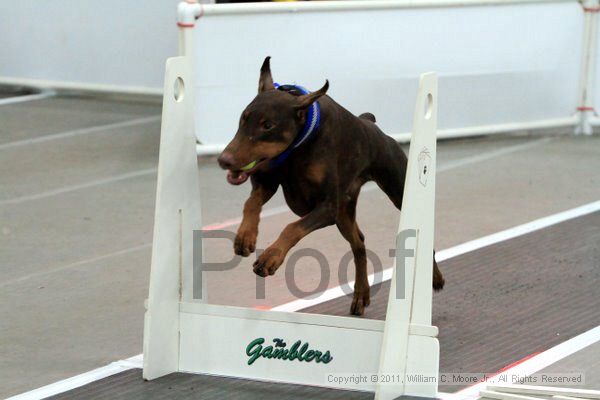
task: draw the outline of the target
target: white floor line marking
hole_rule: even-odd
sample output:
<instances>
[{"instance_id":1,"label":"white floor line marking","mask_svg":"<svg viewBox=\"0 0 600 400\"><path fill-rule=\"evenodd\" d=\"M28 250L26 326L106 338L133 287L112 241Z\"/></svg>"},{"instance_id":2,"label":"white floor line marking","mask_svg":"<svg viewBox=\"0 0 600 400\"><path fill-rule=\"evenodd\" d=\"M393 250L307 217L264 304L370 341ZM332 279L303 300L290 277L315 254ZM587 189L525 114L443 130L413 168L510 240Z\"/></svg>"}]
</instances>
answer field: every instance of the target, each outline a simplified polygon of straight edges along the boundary
<instances>
[{"instance_id":1,"label":"white floor line marking","mask_svg":"<svg viewBox=\"0 0 600 400\"><path fill-rule=\"evenodd\" d=\"M445 260L483 247L503 241L571 219L600 210L600 200L579 207L523 224L507 230L465 243L437 253L439 261ZM139 354L126 360L118 361L83 374L70 378L12 397L6 400L37 400L73 389L114 374L133 368L143 368L143 354ZM597 327L526 360L522 363L504 371L506 373L521 373L525 375L536 372L600 340L600 327ZM318 299L310 300L300 299L271 309L277 311L293 311L345 295L339 286L325 291ZM440 398L444 400L474 400L482 386L476 385L455 393L440 393ZM391 279L391 268L383 271L383 280ZM369 279L371 283L374 277L370 274ZM149 247L149 244L139 246ZM512 235L507 234L512 231Z\"/></svg>"},{"instance_id":2,"label":"white floor line marking","mask_svg":"<svg viewBox=\"0 0 600 400\"><path fill-rule=\"evenodd\" d=\"M0 106L19 103L32 101L44 99L49 98L55 96L56 92L49 90L40 93L27 95L18 96L2 99L0 99Z\"/></svg>"},{"instance_id":3,"label":"white floor line marking","mask_svg":"<svg viewBox=\"0 0 600 400\"><path fill-rule=\"evenodd\" d=\"M515 145L509 146L488 152L448 162L438 168L437 172L442 172L456 168L479 162L484 161L504 155L510 154L516 152L525 150L545 144L554 140L554 137L545 137Z\"/></svg>"},{"instance_id":4,"label":"white floor line marking","mask_svg":"<svg viewBox=\"0 0 600 400\"><path fill-rule=\"evenodd\" d=\"M161 116L151 116L125 121L119 122L96 126L78 129L55 134L51 134L39 137L20 140L2 144L0 144L0 150L4 150L21 146L26 145L41 143L53 140L68 138L81 135L85 135L103 131L155 122L160 120Z\"/></svg>"},{"instance_id":5,"label":"white floor line marking","mask_svg":"<svg viewBox=\"0 0 600 400\"><path fill-rule=\"evenodd\" d=\"M123 249L99 256L78 261L47 270L33 273L9 280L0 283L0 288L6 286L24 281L36 277L58 272L75 267L111 258L117 256L149 248L151 247L151 243L143 243L143 244Z\"/></svg>"},{"instance_id":6,"label":"white floor line marking","mask_svg":"<svg viewBox=\"0 0 600 400\"><path fill-rule=\"evenodd\" d=\"M100 185L113 183L125 180L139 177L147 175L156 174L157 170L156 168L149 168L151 169L146 169L123 174L101 179L90 181L77 185L69 186L44 192L4 200L0 200L0 206L6 205L17 204L29 201L36 200L75 191Z\"/></svg>"},{"instance_id":7,"label":"white floor line marking","mask_svg":"<svg viewBox=\"0 0 600 400\"><path fill-rule=\"evenodd\" d=\"M82 265L133 252L152 247L152 243L150 242L139 245L123 249L100 256L82 260L47 270L25 275L17 278L2 282L0 282L0 288L9 285L22 282L28 279L53 273L58 272ZM215 230L238 224L239 220L231 220L220 223L205 226L202 230ZM287 210L287 207L277 207L270 210L266 210L263 215L267 217L274 213L281 213L281 208Z\"/></svg>"},{"instance_id":8,"label":"white floor line marking","mask_svg":"<svg viewBox=\"0 0 600 400\"><path fill-rule=\"evenodd\" d=\"M144 249L151 248L152 243L151 242L138 245L95 257L81 260L54 268L22 276L17 278L2 282L0 282L0 288L6 286L24 281L35 277L62 271L75 267L102 260L121 255L126 254ZM210 225L203 227L204 230L211 230L222 229L221 225L226 224L225 227L237 224L239 222L230 222L235 220L231 220L222 223ZM270 210L267 210L263 213L268 217L270 213L280 213L283 208L287 209L287 207L276 207Z\"/></svg>"},{"instance_id":9,"label":"white floor line marking","mask_svg":"<svg viewBox=\"0 0 600 400\"><path fill-rule=\"evenodd\" d=\"M471 400L479 398L479 391L485 388L488 384L501 383L497 380L504 375L508 378L508 382L511 382L512 376L519 377L525 377L535 373L571 355L600 341L600 325L553 347L526 360L500 373L486 382L482 382L451 394L445 394L441 399L448 400Z\"/></svg>"},{"instance_id":10,"label":"white floor line marking","mask_svg":"<svg viewBox=\"0 0 600 400\"><path fill-rule=\"evenodd\" d=\"M595 201L572 209L545 217L490 235L464 243L446 250L443 254L439 254L438 260L441 261L497 243L530 233L562 222L582 216L593 213L600 210L600 201Z\"/></svg>"},{"instance_id":11,"label":"white floor line marking","mask_svg":"<svg viewBox=\"0 0 600 400\"><path fill-rule=\"evenodd\" d=\"M600 201L596 201L591 203L523 224L477 239L437 252L436 253L436 258L438 262L442 261L523 235L575 218L595 212L600 210ZM287 311L291 312L319 304L329 300L346 295L342 286L338 286L329 289L313 298L307 299L298 299L291 302L274 307L272 310L279 311ZM389 268L384 270L382 276L377 278L377 282L383 282L391 279L393 269ZM351 292L350 288L354 287L354 282L350 282L345 286L350 294ZM374 273L369 276L369 282L373 285L374 277Z\"/></svg>"},{"instance_id":12,"label":"white floor line marking","mask_svg":"<svg viewBox=\"0 0 600 400\"><path fill-rule=\"evenodd\" d=\"M235 226L241 223L243 217L239 217L231 219L225 221L207 225L202 228L204 230L217 230L224 229L230 227ZM260 213L260 218L265 218L286 213L291 211L287 206L279 206L265 210Z\"/></svg>"},{"instance_id":13,"label":"white floor line marking","mask_svg":"<svg viewBox=\"0 0 600 400\"><path fill-rule=\"evenodd\" d=\"M539 397L533 396L551 396L553 400L575 400L584 398L591 399L600 399L600 391L598 390L567 387L547 386L511 383L496 384L488 385L486 391L480 391L480 394L485 393L494 393L494 398L507 399L518 399L523 396L531 398L533 400L539 400Z\"/></svg>"},{"instance_id":14,"label":"white floor line marking","mask_svg":"<svg viewBox=\"0 0 600 400\"><path fill-rule=\"evenodd\" d=\"M0 288L6 286L17 283L19 283L32 278L66 270L75 267L102 260L121 255L126 254L144 249L151 248L152 242L145 243L99 256L87 259L80 260L75 262L47 270L25 275L17 278L2 282L0 282ZM210 225L203 227L204 230L213 230L222 229L221 224L229 224L224 227L230 226L230 222L226 221L222 223ZM265 215L269 217L269 211L279 213L282 207L278 207L265 211ZM233 223L234 226L237 223Z\"/></svg>"},{"instance_id":15,"label":"white floor line marking","mask_svg":"<svg viewBox=\"0 0 600 400\"><path fill-rule=\"evenodd\" d=\"M10 397L5 400L35 400L42 399L68 391L121 372L136 368L142 368L142 359L141 354L127 359L118 361L105 366L44 386L34 390Z\"/></svg>"}]
</instances>

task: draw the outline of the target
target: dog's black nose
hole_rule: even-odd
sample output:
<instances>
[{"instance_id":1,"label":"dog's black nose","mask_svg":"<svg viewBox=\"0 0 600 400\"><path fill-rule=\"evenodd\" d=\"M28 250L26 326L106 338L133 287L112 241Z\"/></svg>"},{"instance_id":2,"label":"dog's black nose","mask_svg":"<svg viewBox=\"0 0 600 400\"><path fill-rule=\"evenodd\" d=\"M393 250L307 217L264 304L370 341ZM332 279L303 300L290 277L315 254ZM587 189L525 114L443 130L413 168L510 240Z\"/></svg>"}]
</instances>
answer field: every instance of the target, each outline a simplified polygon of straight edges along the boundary
<instances>
[{"instance_id":1,"label":"dog's black nose","mask_svg":"<svg viewBox=\"0 0 600 400\"><path fill-rule=\"evenodd\" d=\"M228 152L223 152L218 158L218 162L221 168L226 169L231 169L231 168L235 163L234 155Z\"/></svg>"}]
</instances>

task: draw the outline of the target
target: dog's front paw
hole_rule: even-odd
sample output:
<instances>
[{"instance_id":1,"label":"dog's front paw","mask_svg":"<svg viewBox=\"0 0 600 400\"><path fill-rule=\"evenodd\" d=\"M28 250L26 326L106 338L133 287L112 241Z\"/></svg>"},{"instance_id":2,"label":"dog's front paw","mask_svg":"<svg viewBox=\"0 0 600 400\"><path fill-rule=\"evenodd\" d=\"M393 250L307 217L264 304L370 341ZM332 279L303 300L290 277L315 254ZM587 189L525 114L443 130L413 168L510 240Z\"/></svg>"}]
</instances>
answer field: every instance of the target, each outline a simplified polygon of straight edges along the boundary
<instances>
[{"instance_id":1,"label":"dog's front paw","mask_svg":"<svg viewBox=\"0 0 600 400\"><path fill-rule=\"evenodd\" d=\"M361 291L355 289L352 303L350 313L354 315L360 316L364 314L364 309L370 305L370 290L359 290Z\"/></svg>"},{"instance_id":2,"label":"dog's front paw","mask_svg":"<svg viewBox=\"0 0 600 400\"><path fill-rule=\"evenodd\" d=\"M248 256L255 251L256 242L257 238L257 230L245 229L242 228L238 230L234 243L234 250L235 254L240 255L244 257Z\"/></svg>"},{"instance_id":3,"label":"dog's front paw","mask_svg":"<svg viewBox=\"0 0 600 400\"><path fill-rule=\"evenodd\" d=\"M269 275L273 275L283 262L284 257L282 255L282 250L275 248L268 248L260 255L253 265L253 269L256 274L262 277L265 277Z\"/></svg>"}]
</instances>

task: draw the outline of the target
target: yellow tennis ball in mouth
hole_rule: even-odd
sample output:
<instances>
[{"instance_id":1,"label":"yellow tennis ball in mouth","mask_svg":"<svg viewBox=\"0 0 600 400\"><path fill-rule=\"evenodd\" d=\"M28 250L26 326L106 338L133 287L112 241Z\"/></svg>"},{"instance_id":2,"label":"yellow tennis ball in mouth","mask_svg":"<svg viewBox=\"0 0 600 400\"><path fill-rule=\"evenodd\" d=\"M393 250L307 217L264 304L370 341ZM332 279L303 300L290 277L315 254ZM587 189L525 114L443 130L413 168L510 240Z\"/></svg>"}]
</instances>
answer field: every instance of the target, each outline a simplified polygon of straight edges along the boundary
<instances>
[{"instance_id":1,"label":"yellow tennis ball in mouth","mask_svg":"<svg viewBox=\"0 0 600 400\"><path fill-rule=\"evenodd\" d=\"M243 171L247 171L253 168L257 163L257 161L255 160L245 166L240 169Z\"/></svg>"}]
</instances>

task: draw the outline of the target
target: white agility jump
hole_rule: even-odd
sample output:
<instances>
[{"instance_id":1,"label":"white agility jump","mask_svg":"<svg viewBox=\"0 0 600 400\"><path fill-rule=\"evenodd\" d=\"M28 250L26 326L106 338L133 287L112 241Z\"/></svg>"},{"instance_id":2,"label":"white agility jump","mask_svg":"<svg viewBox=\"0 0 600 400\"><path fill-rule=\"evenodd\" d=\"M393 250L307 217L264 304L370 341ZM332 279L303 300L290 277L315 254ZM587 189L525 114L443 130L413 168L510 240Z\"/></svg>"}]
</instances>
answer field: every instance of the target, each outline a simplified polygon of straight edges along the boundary
<instances>
[{"instance_id":1,"label":"white agility jump","mask_svg":"<svg viewBox=\"0 0 600 400\"><path fill-rule=\"evenodd\" d=\"M414 235L404 243L404 235L398 235L397 247L414 249L414 257L401 258L399 250L393 272L399 283L391 285L386 321L301 313L278 312L207 304L205 286L200 300L195 298L202 284L202 266L193 264L193 230L201 228L200 199L193 116L195 96L191 59L186 56L168 59L166 70L150 286L144 329L144 378L149 380L174 372L202 373L272 381L340 388L339 384L327 381L328 375L353 373L390 374L403 379L388 383L364 383L346 387L355 390L375 391L377 399L393 399L402 394L436 398L439 361L438 329L432 325L432 267L436 160L437 76L433 72L421 75L416 102L399 233L414 230ZM426 383L405 382L408 374L435 378Z\"/></svg>"}]
</instances>

